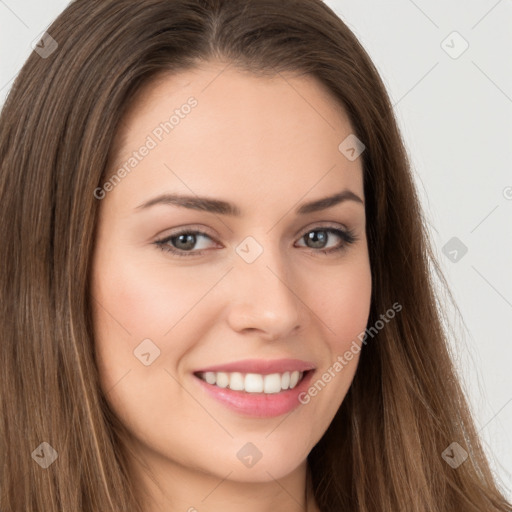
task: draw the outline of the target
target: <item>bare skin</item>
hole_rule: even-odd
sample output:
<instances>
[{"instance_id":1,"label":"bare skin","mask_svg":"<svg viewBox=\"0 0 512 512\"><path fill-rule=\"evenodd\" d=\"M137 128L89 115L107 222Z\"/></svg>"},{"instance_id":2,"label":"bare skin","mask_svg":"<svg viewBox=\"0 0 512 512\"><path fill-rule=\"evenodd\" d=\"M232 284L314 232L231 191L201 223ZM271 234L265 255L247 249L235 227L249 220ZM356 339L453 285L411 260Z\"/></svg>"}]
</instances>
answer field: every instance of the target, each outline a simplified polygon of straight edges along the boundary
<instances>
[{"instance_id":1,"label":"bare skin","mask_svg":"<svg viewBox=\"0 0 512 512\"><path fill-rule=\"evenodd\" d=\"M315 363L314 384L366 328L370 308L371 278L366 235L362 163L360 158L350 162L337 147L353 130L345 113L324 88L312 78L281 74L271 78L257 77L214 61L180 74L163 76L140 92L125 117L117 139L114 170L120 167L151 137L157 143L123 179L103 195L93 265L92 283L96 350L102 385L112 410L121 418L132 438L129 451L135 486L145 495L146 512L181 511L222 512L320 511L311 495L306 505L306 457L327 429L349 388L358 365L357 354L309 402L277 417L261 418L237 412L210 396L194 372L200 368L247 359L299 359ZM231 202L241 210L239 217L159 203L143 209L138 206L164 193L204 196ZM298 206L348 190L361 200L348 199L318 211L296 214ZM181 108L178 123L158 140L155 129L192 96L198 102L192 109ZM263 455L258 462L249 468L236 454L249 442ZM168 239L182 228L198 233L189 245ZM350 230L356 239L351 243L326 228ZM236 247L243 247L249 255L261 247L262 253L249 264ZM146 366L134 353L146 339L145 358L153 361ZM161 249L169 247L186 254L181 257ZM304 235L317 233L316 246Z\"/></svg>"}]
</instances>

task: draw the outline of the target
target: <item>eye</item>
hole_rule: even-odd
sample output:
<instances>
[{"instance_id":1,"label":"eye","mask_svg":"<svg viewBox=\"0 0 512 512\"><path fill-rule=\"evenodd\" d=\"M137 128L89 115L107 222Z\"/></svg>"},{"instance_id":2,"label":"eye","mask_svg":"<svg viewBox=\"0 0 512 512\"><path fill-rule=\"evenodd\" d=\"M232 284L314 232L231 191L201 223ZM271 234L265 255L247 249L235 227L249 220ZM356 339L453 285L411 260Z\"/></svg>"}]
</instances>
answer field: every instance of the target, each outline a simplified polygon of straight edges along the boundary
<instances>
[{"instance_id":1,"label":"eye","mask_svg":"<svg viewBox=\"0 0 512 512\"><path fill-rule=\"evenodd\" d=\"M306 247L314 252L320 252L324 254L332 253L344 250L351 244L355 242L357 238L351 230L347 230L331 227L317 227L303 234L300 240L304 240ZM180 257L190 257L202 255L208 244L203 242L198 248L197 245L199 240L204 239L214 240L206 233L196 230L188 229L176 233L154 242L160 249ZM330 247L327 245L331 238L337 238L342 242Z\"/></svg>"},{"instance_id":2,"label":"eye","mask_svg":"<svg viewBox=\"0 0 512 512\"><path fill-rule=\"evenodd\" d=\"M158 240L154 243L163 250L179 256L190 256L200 254L205 247L195 247L199 238L213 239L208 235L200 231L190 230L186 230L160 240ZM193 248L201 250L192 251Z\"/></svg>"},{"instance_id":3,"label":"eye","mask_svg":"<svg viewBox=\"0 0 512 512\"><path fill-rule=\"evenodd\" d=\"M344 230L332 227L315 227L300 238L306 243L308 248L321 252L325 254L341 251L346 249L350 244L354 243L357 239L354 233L350 230ZM328 247L329 238L333 238L334 235L343 242L334 246Z\"/></svg>"}]
</instances>

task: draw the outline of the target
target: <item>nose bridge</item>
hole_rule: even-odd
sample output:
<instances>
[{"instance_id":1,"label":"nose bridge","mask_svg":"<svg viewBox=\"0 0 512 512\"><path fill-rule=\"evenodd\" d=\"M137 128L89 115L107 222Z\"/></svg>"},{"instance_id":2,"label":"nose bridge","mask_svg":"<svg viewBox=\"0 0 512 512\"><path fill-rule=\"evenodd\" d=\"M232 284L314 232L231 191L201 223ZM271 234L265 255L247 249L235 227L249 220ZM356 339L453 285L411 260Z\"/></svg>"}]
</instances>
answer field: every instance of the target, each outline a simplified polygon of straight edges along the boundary
<instances>
[{"instance_id":1,"label":"nose bridge","mask_svg":"<svg viewBox=\"0 0 512 512\"><path fill-rule=\"evenodd\" d=\"M259 236L260 242L253 237L247 237L236 248L235 268L233 274L237 288L231 309L230 318L233 328L240 330L247 328L258 329L265 332L269 336L274 338L286 336L300 324L301 302L293 288L292 267L288 265L278 244L271 245L270 237Z\"/></svg>"}]
</instances>

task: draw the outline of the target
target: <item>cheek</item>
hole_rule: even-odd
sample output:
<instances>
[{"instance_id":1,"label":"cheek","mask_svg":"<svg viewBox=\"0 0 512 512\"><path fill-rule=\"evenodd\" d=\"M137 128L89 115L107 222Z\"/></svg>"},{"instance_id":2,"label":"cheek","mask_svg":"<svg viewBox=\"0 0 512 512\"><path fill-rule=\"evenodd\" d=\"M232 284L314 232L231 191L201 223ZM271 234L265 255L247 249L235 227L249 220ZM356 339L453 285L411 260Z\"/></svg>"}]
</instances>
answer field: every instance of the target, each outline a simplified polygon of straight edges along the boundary
<instances>
[{"instance_id":1,"label":"cheek","mask_svg":"<svg viewBox=\"0 0 512 512\"><path fill-rule=\"evenodd\" d=\"M157 382L154 375L163 368L174 368L179 361L192 347L200 334L197 330L200 326L197 321L198 315L207 323L211 312L204 309L202 298L219 278L218 272L200 272L194 267L174 269L166 263L150 264L138 255L128 256L121 251L116 252L115 247L119 244L104 245L93 262L92 299L96 355L103 389L109 390L130 372L126 380L133 384L141 370L152 369L151 383L157 389L170 389L169 376L162 372L163 382ZM148 349L159 356L146 368L137 357L138 352L146 353ZM147 376L141 379L147 382Z\"/></svg>"},{"instance_id":2,"label":"cheek","mask_svg":"<svg viewBox=\"0 0 512 512\"><path fill-rule=\"evenodd\" d=\"M358 337L366 328L370 310L372 285L370 267L367 259L363 258L343 268L335 276L332 271L316 282L317 298L314 310L322 321L331 350L337 354L344 352L354 339L358 342Z\"/></svg>"},{"instance_id":3,"label":"cheek","mask_svg":"<svg viewBox=\"0 0 512 512\"><path fill-rule=\"evenodd\" d=\"M135 258L129 259L106 249L95 261L92 285L93 320L95 332L95 350L101 385L113 410L133 432L137 432L144 438L159 430L164 430L162 411L181 396L182 390L164 369L174 369L177 362L190 347L192 337L185 332L190 326L185 320L188 313L204 292L200 285L192 283L183 272L170 274L169 269L143 264ZM152 361L147 367L138 356L149 351Z\"/></svg>"},{"instance_id":4,"label":"cheek","mask_svg":"<svg viewBox=\"0 0 512 512\"><path fill-rule=\"evenodd\" d=\"M310 296L319 320L316 325L322 325L323 337L322 363L302 400L306 408L314 409L316 413L312 415L313 431L322 433L332 420L347 393L356 372L360 355L362 334L366 328L370 311L372 286L369 259L362 253L335 272L331 268L316 276L317 287L309 289L319 290L315 296Z\"/></svg>"},{"instance_id":5,"label":"cheek","mask_svg":"<svg viewBox=\"0 0 512 512\"><path fill-rule=\"evenodd\" d=\"M96 298L104 309L99 311L101 316L107 315L107 322L117 321L124 329L124 335L128 330L133 341L147 337L161 338L191 311L211 285L208 280L200 282L199 276L190 269L182 269L174 272L167 267L159 265L150 265L136 259L131 260L120 257L115 265L103 264L99 261L95 288Z\"/></svg>"}]
</instances>

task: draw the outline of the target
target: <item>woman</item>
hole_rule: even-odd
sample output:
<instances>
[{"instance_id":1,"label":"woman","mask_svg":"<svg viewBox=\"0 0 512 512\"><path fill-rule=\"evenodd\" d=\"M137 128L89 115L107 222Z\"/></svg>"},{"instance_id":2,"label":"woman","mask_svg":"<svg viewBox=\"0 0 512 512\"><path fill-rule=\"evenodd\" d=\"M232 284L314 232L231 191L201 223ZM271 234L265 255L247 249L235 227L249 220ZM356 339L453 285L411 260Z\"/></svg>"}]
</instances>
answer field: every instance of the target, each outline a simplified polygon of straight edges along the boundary
<instances>
[{"instance_id":1,"label":"woman","mask_svg":"<svg viewBox=\"0 0 512 512\"><path fill-rule=\"evenodd\" d=\"M448 352L429 270L434 261L407 159L386 91L371 61L354 36L326 5L316 0L257 1L215 0L76 0L55 21L19 74L1 114L0 140L2 237L2 406L1 449L8 464L2 465L1 510L82 511L238 510L335 511L512 511L494 481Z\"/></svg>"}]
</instances>

